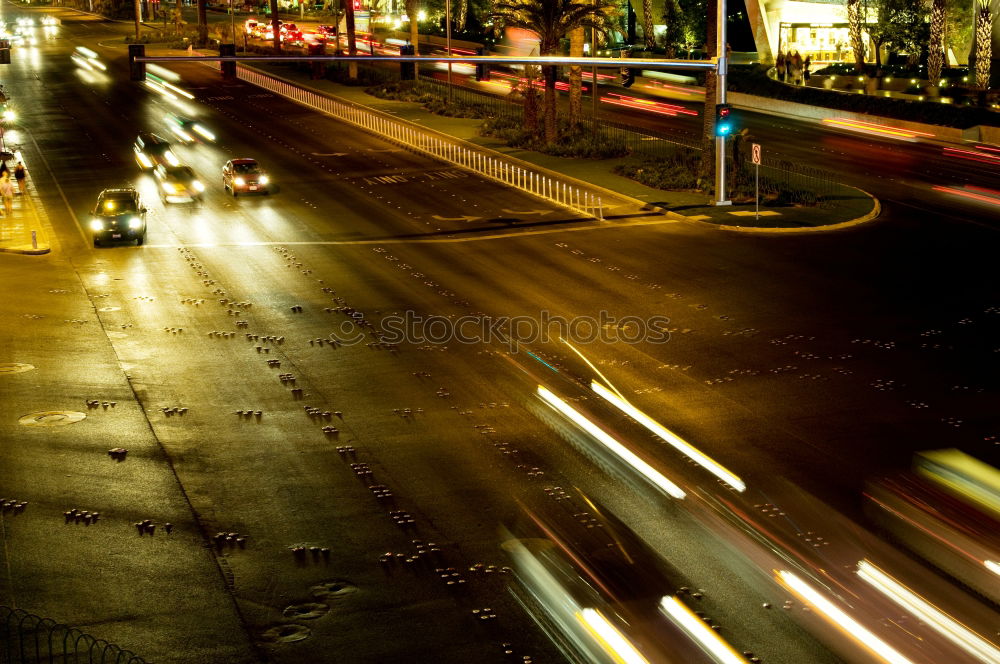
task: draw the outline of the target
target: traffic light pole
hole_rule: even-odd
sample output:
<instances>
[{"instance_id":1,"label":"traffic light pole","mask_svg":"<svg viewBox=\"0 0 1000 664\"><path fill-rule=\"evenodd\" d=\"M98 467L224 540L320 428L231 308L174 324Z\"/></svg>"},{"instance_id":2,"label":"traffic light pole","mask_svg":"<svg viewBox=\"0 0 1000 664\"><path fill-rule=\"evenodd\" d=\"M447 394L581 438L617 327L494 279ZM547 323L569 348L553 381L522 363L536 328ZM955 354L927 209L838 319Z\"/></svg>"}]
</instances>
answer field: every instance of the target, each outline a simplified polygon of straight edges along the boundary
<instances>
[{"instance_id":1,"label":"traffic light pole","mask_svg":"<svg viewBox=\"0 0 1000 664\"><path fill-rule=\"evenodd\" d=\"M716 53L718 64L717 73L716 104L727 104L727 83L728 57L726 26L727 26L727 0L718 0L717 13L717 34ZM715 199L713 205L718 206L727 206L733 203L727 198L726 183L726 135L717 135L715 141Z\"/></svg>"}]
</instances>

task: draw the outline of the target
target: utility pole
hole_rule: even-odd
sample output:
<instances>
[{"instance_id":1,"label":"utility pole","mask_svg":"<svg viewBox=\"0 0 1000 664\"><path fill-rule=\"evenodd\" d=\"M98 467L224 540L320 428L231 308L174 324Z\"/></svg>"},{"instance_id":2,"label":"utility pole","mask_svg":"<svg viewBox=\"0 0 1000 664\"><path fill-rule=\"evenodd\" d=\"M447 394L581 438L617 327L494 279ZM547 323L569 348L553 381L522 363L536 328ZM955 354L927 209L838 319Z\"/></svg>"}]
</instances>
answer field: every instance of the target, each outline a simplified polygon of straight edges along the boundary
<instances>
[{"instance_id":1,"label":"utility pole","mask_svg":"<svg viewBox=\"0 0 1000 664\"><path fill-rule=\"evenodd\" d=\"M727 27L727 0L718 0L717 15L716 55L718 64L717 75L716 98L717 104L725 104L727 100L727 83L728 57L726 25ZM715 139L715 193L716 197L713 204L717 206L725 206L733 204L726 196L726 143L727 137L717 135Z\"/></svg>"}]
</instances>

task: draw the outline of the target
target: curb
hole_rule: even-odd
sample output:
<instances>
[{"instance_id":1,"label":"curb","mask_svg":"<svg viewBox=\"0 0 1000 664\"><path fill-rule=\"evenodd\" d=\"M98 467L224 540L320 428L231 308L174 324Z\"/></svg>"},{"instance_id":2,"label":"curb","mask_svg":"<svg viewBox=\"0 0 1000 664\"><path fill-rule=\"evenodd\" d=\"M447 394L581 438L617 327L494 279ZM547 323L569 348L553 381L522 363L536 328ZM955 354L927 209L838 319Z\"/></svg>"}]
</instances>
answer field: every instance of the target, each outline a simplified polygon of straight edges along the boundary
<instances>
[{"instance_id":1,"label":"curb","mask_svg":"<svg viewBox=\"0 0 1000 664\"><path fill-rule=\"evenodd\" d=\"M841 230L857 226L877 218L881 212L881 205L879 200L868 192L860 190L873 200L873 209L866 214L851 220L827 225L811 227L782 227L772 228L748 227L725 225L715 225L717 229L734 232L765 234L790 234L795 233L802 234L835 231ZM709 222L698 222L706 225Z\"/></svg>"},{"instance_id":2,"label":"curb","mask_svg":"<svg viewBox=\"0 0 1000 664\"><path fill-rule=\"evenodd\" d=\"M0 247L0 253L7 253L25 255L43 255L51 252L51 248L47 245L41 245L34 249L31 245L15 245L8 247Z\"/></svg>"}]
</instances>

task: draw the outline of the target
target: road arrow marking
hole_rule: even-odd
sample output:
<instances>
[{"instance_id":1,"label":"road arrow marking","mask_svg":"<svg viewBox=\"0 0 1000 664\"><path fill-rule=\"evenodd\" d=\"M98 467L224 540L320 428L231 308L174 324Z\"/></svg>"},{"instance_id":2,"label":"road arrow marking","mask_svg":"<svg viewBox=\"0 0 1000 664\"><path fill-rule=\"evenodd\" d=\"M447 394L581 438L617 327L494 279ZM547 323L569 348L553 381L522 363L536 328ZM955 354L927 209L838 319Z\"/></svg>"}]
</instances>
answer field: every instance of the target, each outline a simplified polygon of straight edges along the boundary
<instances>
[{"instance_id":1,"label":"road arrow marking","mask_svg":"<svg viewBox=\"0 0 1000 664\"><path fill-rule=\"evenodd\" d=\"M507 214L523 216L532 215L544 215L551 214L554 210L533 210L521 211L505 209L500 210Z\"/></svg>"},{"instance_id":2,"label":"road arrow marking","mask_svg":"<svg viewBox=\"0 0 1000 664\"><path fill-rule=\"evenodd\" d=\"M478 216L465 216L453 218L448 218L442 217L438 215L433 215L432 218L439 221L456 221L469 222L478 220L482 218Z\"/></svg>"}]
</instances>

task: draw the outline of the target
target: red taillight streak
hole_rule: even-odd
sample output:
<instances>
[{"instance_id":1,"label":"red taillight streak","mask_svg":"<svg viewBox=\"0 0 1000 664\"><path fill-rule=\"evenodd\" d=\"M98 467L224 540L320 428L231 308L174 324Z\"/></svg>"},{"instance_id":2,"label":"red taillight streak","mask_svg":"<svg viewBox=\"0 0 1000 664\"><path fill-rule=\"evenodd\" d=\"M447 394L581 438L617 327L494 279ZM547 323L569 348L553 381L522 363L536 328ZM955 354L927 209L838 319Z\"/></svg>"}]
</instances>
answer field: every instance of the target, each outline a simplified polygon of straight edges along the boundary
<instances>
[{"instance_id":1,"label":"red taillight streak","mask_svg":"<svg viewBox=\"0 0 1000 664\"><path fill-rule=\"evenodd\" d=\"M1000 205L1000 198L995 198L974 193L951 188L939 186L934 186L933 189L941 192L953 194L980 201L990 203L996 205Z\"/></svg>"}]
</instances>

